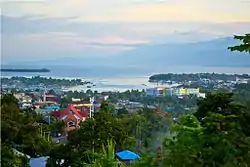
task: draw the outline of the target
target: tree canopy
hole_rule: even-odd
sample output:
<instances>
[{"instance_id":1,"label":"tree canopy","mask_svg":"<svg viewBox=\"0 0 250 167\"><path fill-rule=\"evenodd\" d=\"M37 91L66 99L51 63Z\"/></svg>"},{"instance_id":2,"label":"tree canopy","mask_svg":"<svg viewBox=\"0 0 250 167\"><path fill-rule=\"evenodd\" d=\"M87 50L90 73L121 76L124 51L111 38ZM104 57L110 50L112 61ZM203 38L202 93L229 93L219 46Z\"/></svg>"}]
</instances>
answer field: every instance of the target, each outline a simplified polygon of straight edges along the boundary
<instances>
[{"instance_id":1,"label":"tree canopy","mask_svg":"<svg viewBox=\"0 0 250 167\"><path fill-rule=\"evenodd\" d=\"M244 109L245 108L234 103L232 99L232 94L228 93L221 93L217 94L210 94L204 99L198 102L199 110L192 115L184 115L179 122L173 126L173 137L165 140L164 147L164 151L163 162L164 166L178 167L181 166L196 166L200 167L207 166L231 167L236 166L246 166L250 164L250 156L249 149L250 151L249 129L247 131L246 127L249 127L249 118L245 116L250 113ZM176 161L176 159L181 159L181 161Z\"/></svg>"},{"instance_id":2,"label":"tree canopy","mask_svg":"<svg viewBox=\"0 0 250 167\"><path fill-rule=\"evenodd\" d=\"M250 54L250 34L246 34L243 36L234 36L234 38L239 40L243 42L241 44L237 46L229 47L230 50L233 51L246 52Z\"/></svg>"},{"instance_id":3,"label":"tree canopy","mask_svg":"<svg viewBox=\"0 0 250 167\"><path fill-rule=\"evenodd\" d=\"M1 145L2 149L1 154L1 162L3 166L23 166L27 165L27 158L24 156L15 154L13 150L15 149L31 157L36 157L46 155L50 152L50 148L52 147L52 143L49 136L45 134L42 128L49 130L49 126L43 122L42 118L31 109L21 110L19 108L17 101L12 94L8 94L1 97ZM8 165L9 161L8 159L13 159L12 165Z\"/></svg>"}]
</instances>

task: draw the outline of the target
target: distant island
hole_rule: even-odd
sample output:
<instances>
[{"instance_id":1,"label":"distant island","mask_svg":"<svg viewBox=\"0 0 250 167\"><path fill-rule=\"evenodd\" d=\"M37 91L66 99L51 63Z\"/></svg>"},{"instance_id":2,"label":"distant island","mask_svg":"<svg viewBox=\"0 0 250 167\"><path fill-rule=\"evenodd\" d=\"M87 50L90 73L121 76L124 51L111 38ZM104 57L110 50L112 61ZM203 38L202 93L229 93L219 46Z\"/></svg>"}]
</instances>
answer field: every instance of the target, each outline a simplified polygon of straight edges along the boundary
<instances>
[{"instance_id":1,"label":"distant island","mask_svg":"<svg viewBox=\"0 0 250 167\"><path fill-rule=\"evenodd\" d=\"M149 82L154 83L161 82L176 81L174 82L192 81L197 81L201 79L219 80L236 80L236 78L245 79L250 79L250 75L246 74L240 74L242 75L236 74L227 74L209 73L193 73L188 74L186 73L180 74L168 73L166 74L156 74L149 77Z\"/></svg>"},{"instance_id":2,"label":"distant island","mask_svg":"<svg viewBox=\"0 0 250 167\"><path fill-rule=\"evenodd\" d=\"M41 68L43 69L0 69L2 73L3 72L40 72L41 73L50 72L50 70L45 68Z\"/></svg>"}]
</instances>

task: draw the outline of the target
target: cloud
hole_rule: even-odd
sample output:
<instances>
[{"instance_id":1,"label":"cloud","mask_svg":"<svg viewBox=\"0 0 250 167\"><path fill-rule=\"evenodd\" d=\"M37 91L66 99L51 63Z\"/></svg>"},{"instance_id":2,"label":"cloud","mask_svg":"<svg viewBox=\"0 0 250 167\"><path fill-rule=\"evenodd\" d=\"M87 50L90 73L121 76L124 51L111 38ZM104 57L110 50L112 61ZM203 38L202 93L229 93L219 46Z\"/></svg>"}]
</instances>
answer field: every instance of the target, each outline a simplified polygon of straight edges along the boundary
<instances>
[{"instance_id":1,"label":"cloud","mask_svg":"<svg viewBox=\"0 0 250 167\"><path fill-rule=\"evenodd\" d=\"M249 32L250 26L250 21L246 22L249 15L249 3L232 0L222 0L218 1L212 0L206 0L202 1L194 0L168 0L160 2L156 0L108 0L104 1L90 0L55 0L27 3L22 2L5 3L2 5L3 9L2 22L2 52L3 59L10 61L22 57L22 59L46 59L51 57L58 58L67 54L71 56L102 55L107 55L114 54L137 48L138 46L146 44L170 43L177 38L186 42L204 39L211 39L238 34L244 34ZM216 23L221 21L224 23Z\"/></svg>"},{"instance_id":2,"label":"cloud","mask_svg":"<svg viewBox=\"0 0 250 167\"><path fill-rule=\"evenodd\" d=\"M52 1L42 1L34 2L36 1L22 2L8 2L2 3L3 10L3 14L16 17L25 16L32 16L36 18L76 18L72 21L84 22L89 21L95 22L106 21L134 21L138 22L147 21L197 21L222 22L250 21L249 14L250 16L250 3L246 0L219 0L221 1L213 0L170 0L140 0L107 0L103 1L97 0L54 0Z\"/></svg>"},{"instance_id":3,"label":"cloud","mask_svg":"<svg viewBox=\"0 0 250 167\"><path fill-rule=\"evenodd\" d=\"M3 35L2 37L3 45L2 55L3 53L3 60L6 61L17 58L28 59L47 58L53 55L54 58L60 58L60 54L69 53L69 57L71 53L82 53L82 56L88 56L92 54L105 54L103 55L119 53L123 51L134 49L134 45L138 45L140 41L137 41L115 37L105 38L99 38L95 39L89 38L85 38L73 33L67 32L49 32L47 33L39 34L35 34Z\"/></svg>"},{"instance_id":4,"label":"cloud","mask_svg":"<svg viewBox=\"0 0 250 167\"><path fill-rule=\"evenodd\" d=\"M65 43L69 43L83 45L90 45L109 46L134 46L149 43L149 41L143 40L137 40L129 39L113 36L102 37L96 38L91 38L85 37L75 33L69 32L49 32L45 33L39 34L19 35L20 38L31 41L35 42L38 41L48 41L56 43L62 42Z\"/></svg>"},{"instance_id":5,"label":"cloud","mask_svg":"<svg viewBox=\"0 0 250 167\"><path fill-rule=\"evenodd\" d=\"M109 45L109 44L113 45L111 44L131 45L145 44L150 42L146 40L132 40L119 37L103 37L105 38L94 39L90 39L88 40L92 42L89 43L104 44Z\"/></svg>"},{"instance_id":6,"label":"cloud","mask_svg":"<svg viewBox=\"0 0 250 167\"><path fill-rule=\"evenodd\" d=\"M65 0L55 0L51 1L23 1L17 2L19 1L3 2L2 4L3 10L3 14L14 17L26 16L47 17L61 18L78 16L85 10L86 4L87 1L83 0L69 0L71 1Z\"/></svg>"}]
</instances>

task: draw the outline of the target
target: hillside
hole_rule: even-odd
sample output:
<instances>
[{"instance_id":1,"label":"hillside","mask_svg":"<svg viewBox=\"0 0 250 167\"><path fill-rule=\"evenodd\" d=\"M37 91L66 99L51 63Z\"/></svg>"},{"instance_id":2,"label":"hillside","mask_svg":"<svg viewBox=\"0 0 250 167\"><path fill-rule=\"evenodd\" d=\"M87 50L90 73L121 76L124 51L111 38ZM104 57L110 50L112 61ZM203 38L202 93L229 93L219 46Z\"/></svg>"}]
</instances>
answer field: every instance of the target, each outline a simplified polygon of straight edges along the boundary
<instances>
[{"instance_id":1,"label":"hillside","mask_svg":"<svg viewBox=\"0 0 250 167\"><path fill-rule=\"evenodd\" d=\"M231 38L223 38L216 40L192 43L178 44L170 44L152 45L148 45L142 46L132 51L125 53L119 57L118 61L123 62L123 64L137 65L144 66L157 66L158 68L166 66L178 66L182 65L189 66L250 66L250 58L247 54L235 52L231 52L226 48L229 46L236 45L238 41Z\"/></svg>"},{"instance_id":2,"label":"hillside","mask_svg":"<svg viewBox=\"0 0 250 167\"><path fill-rule=\"evenodd\" d=\"M94 69L98 71L105 69L109 69L109 71L116 72L117 69L123 69L126 71L129 69L133 70L133 68L140 69L143 71L162 70L166 68L166 66L207 66L214 67L212 66L243 67L250 67L250 56L246 54L237 52L231 52L227 50L228 46L237 45L239 41L235 40L231 38L222 38L214 40L198 42L188 43L157 44L149 44L140 46L133 50L118 54L114 55L102 55L100 52L99 55L94 55L84 54L84 56L80 55L76 55L68 57L62 55L62 59L48 60L42 60L38 62L32 61L26 63L22 63L21 65L28 66L36 64L36 67L40 66L48 68L59 66L74 66L74 68L81 68ZM14 65L17 67L18 63Z\"/></svg>"}]
</instances>

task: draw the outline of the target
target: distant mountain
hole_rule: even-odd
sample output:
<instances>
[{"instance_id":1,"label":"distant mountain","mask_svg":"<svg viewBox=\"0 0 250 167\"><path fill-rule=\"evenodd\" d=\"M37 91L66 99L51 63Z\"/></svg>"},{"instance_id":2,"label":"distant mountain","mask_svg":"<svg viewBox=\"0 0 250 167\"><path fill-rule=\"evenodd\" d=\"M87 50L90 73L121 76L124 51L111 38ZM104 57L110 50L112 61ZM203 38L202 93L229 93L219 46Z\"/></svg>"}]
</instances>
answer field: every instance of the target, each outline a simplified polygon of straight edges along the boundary
<instances>
[{"instance_id":1,"label":"distant mountain","mask_svg":"<svg viewBox=\"0 0 250 167\"><path fill-rule=\"evenodd\" d=\"M221 38L214 40L206 41L189 43L155 44L149 44L140 46L133 50L125 52L115 55L99 55L101 56L96 55L90 56L92 55L81 55L71 54L72 56L67 58L63 58L55 60L43 60L35 62L33 61L19 64L17 63L8 68L24 68L31 65L37 68L49 68L57 66L74 66L74 68L82 68L91 69L95 68L95 70L102 69L108 69L115 72L118 69L130 69L130 71L134 68L145 71L156 70L161 70L168 66L224 66L231 67L235 66L242 67L250 67L250 55L242 53L236 52L232 52L228 50L228 46L238 45L240 42L232 38Z\"/></svg>"},{"instance_id":2,"label":"distant mountain","mask_svg":"<svg viewBox=\"0 0 250 167\"><path fill-rule=\"evenodd\" d=\"M167 34L163 36L158 36L156 37L151 39L150 42L152 44L165 44L182 43L199 42L206 41L216 39L227 37L225 35L221 34L219 34L211 32L193 31L181 32L175 31L175 32L168 34Z\"/></svg>"},{"instance_id":3,"label":"distant mountain","mask_svg":"<svg viewBox=\"0 0 250 167\"><path fill-rule=\"evenodd\" d=\"M132 65L153 68L157 68L161 69L167 66L229 66L227 67L236 66L250 66L250 55L242 53L236 52L230 52L227 48L231 46L239 44L239 41L232 38L223 38L215 40L191 43L181 43L171 44L149 45L145 45L138 48L134 50L124 53L116 58L116 61L123 65Z\"/></svg>"}]
</instances>

